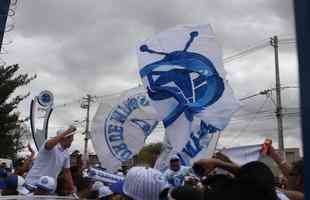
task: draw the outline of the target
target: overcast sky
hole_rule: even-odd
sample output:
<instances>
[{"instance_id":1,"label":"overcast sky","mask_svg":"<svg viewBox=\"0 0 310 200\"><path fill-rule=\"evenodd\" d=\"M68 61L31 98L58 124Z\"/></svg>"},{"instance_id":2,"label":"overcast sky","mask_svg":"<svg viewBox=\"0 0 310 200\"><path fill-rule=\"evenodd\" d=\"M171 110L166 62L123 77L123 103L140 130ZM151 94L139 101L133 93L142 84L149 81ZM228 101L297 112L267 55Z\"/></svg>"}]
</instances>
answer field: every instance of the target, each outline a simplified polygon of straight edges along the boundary
<instances>
[{"instance_id":1,"label":"overcast sky","mask_svg":"<svg viewBox=\"0 0 310 200\"><path fill-rule=\"evenodd\" d=\"M2 55L3 59L9 64L19 63L22 73L37 74L38 78L20 92L30 90L32 96L37 95L41 90L48 89L54 93L56 105L72 102L76 103L56 108L50 123L50 132L75 120L81 120L85 115L85 110L80 110L78 100L87 94L100 96L123 91L138 85L140 81L138 75L137 59L135 49L138 42L166 29L182 24L203 24L210 23L213 27L224 51L224 57L230 56L237 51L262 42L275 35L282 39L295 37L293 8L291 0L215 0L158 0L154 1L136 0L127 1L121 0L48 0L25 0L19 1L14 19L15 29L7 34L5 40L13 40L12 44L4 47L8 50L8 55ZM268 136L276 141L276 121L272 114L274 106L270 98L265 102L265 96L260 96L243 102L238 116L223 133L220 142L220 146L236 146L242 144L251 144L261 142ZM264 89L274 87L274 55L271 47L266 47L249 55L225 64L229 80L238 98L254 94ZM285 145L290 146L300 146L300 130L298 110L298 89L285 89L283 93L283 104L291 114L285 116L284 124L285 132ZM281 81L284 86L298 86L296 51L294 45L282 44L280 48L280 59ZM28 115L31 96L20 105L23 117ZM160 141L162 134L157 132L148 141ZM72 148L80 148L82 136ZM259 111L266 111L266 114L255 114ZM92 113L96 110L95 103Z\"/></svg>"}]
</instances>

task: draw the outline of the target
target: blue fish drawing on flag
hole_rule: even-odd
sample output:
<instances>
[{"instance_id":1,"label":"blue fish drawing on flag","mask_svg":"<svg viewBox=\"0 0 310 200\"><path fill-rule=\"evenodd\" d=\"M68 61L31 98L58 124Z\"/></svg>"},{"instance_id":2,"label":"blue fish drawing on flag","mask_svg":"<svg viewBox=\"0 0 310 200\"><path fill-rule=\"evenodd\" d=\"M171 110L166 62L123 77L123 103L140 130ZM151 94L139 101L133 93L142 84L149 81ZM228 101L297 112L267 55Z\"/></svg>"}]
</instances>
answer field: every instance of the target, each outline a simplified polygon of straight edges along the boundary
<instances>
[{"instance_id":1,"label":"blue fish drawing on flag","mask_svg":"<svg viewBox=\"0 0 310 200\"><path fill-rule=\"evenodd\" d=\"M205 108L216 102L222 95L225 89L224 81L220 76L211 60L202 54L188 51L189 48L194 41L196 37L199 37L199 31L193 31L189 34L189 38L183 50L178 50L168 53L152 50L146 45L140 45L140 51L143 52L162 55L165 57L158 61L148 64L140 69L140 76L143 78L147 77L148 84L147 88L150 99L154 101L158 101L173 98L177 101L178 105L163 119L164 126L167 127L177 120L180 115L184 113L188 121L192 121L195 114L199 113Z\"/></svg>"}]
</instances>

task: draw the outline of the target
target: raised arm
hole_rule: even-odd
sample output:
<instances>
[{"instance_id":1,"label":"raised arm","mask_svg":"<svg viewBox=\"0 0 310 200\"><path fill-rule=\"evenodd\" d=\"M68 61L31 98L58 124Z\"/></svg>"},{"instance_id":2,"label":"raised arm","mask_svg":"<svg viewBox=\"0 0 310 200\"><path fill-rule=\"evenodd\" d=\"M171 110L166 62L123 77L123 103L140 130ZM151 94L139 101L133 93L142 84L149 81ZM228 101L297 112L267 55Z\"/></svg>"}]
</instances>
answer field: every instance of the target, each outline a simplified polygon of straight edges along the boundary
<instances>
[{"instance_id":1,"label":"raised arm","mask_svg":"<svg viewBox=\"0 0 310 200\"><path fill-rule=\"evenodd\" d=\"M275 149L271 146L269 150L269 154L268 154L277 164L281 171L285 177L288 177L290 173L292 168L291 167L281 155L275 151Z\"/></svg>"},{"instance_id":2,"label":"raised arm","mask_svg":"<svg viewBox=\"0 0 310 200\"><path fill-rule=\"evenodd\" d=\"M45 148L46 150L50 150L66 137L68 135L76 130L76 127L72 126L69 127L69 128L62 133L61 133L55 137L52 138L48 140L45 144Z\"/></svg>"},{"instance_id":3,"label":"raised arm","mask_svg":"<svg viewBox=\"0 0 310 200\"><path fill-rule=\"evenodd\" d=\"M210 159L203 159L199 160L193 164L197 166L197 165L202 167L205 171L205 175L206 175L216 168L220 168L225 170L233 174L238 174L240 170L240 166L237 165L233 163L224 162L224 161L217 159L212 158Z\"/></svg>"}]
</instances>

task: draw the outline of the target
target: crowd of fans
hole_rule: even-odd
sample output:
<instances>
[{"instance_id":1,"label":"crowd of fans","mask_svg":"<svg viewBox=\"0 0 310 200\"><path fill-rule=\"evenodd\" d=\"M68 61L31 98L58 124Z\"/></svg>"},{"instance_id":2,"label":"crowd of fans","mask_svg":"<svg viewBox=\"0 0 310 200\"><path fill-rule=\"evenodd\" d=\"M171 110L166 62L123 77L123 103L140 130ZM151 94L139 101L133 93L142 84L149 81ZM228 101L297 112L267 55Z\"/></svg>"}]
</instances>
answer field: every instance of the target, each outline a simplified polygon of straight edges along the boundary
<instances>
[{"instance_id":1,"label":"crowd of fans","mask_svg":"<svg viewBox=\"0 0 310 200\"><path fill-rule=\"evenodd\" d=\"M74 138L75 127L71 127L66 130L58 131L57 136L46 141L42 146L37 155L29 145L28 148L31 154L27 158L16 160L13 172L4 162L0 166L0 190L2 196L11 195L23 195L27 196L42 195L72 196L72 198L110 200L228 200L246 200L250 199L255 200L304 200L304 165L302 159L290 165L280 154L276 152L272 146L269 149L267 155L277 164L283 175L282 179L280 180L274 176L270 168L262 162L258 161L254 161L240 166L230 160L230 158L220 152L216 153L213 158L197 160L191 167L182 166L178 156L173 156L170 160L170 167L163 173L153 168L146 166L134 166L127 171L117 172L120 175L124 175L124 180L112 184L99 181L83 176L83 170L88 167L82 160L82 155L74 151L75 165L70 167L70 156L67 150L71 145Z\"/></svg>"}]
</instances>

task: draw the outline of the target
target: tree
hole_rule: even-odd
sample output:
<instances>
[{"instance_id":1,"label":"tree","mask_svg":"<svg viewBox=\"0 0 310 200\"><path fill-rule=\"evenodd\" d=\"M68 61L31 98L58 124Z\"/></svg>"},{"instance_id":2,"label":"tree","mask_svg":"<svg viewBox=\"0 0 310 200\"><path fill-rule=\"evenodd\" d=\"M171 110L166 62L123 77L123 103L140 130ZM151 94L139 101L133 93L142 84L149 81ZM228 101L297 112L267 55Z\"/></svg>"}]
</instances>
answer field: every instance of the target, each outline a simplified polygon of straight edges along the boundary
<instances>
[{"instance_id":1,"label":"tree","mask_svg":"<svg viewBox=\"0 0 310 200\"><path fill-rule=\"evenodd\" d=\"M17 88L27 85L31 81L37 77L35 76L29 77L28 74L15 74L19 69L19 64L8 66L0 66L0 158L8 158L12 159L16 158L17 153L23 148L20 138L22 137L23 130L22 129L22 124L23 120L19 118L19 112L16 111L18 104L27 97L30 93L23 95L19 95L13 96L13 94Z\"/></svg>"}]
</instances>

